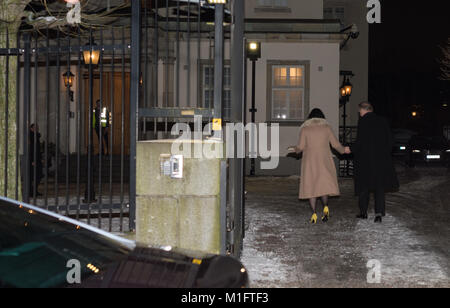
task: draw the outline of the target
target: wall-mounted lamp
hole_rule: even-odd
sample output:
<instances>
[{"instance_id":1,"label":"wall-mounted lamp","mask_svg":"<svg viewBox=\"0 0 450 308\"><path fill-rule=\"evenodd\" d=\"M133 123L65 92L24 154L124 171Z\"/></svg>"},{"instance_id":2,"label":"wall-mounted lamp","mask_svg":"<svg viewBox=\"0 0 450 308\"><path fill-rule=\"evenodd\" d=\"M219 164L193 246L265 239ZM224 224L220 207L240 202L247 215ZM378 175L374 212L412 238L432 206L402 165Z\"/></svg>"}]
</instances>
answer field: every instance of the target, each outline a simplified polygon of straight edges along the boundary
<instances>
[{"instance_id":1,"label":"wall-mounted lamp","mask_svg":"<svg viewBox=\"0 0 450 308\"><path fill-rule=\"evenodd\" d=\"M73 74L69 71L67 71L67 72L63 74L63 78L65 87L68 88L70 101L74 102L74 92L71 90L70 89L73 85L73 83L75 75Z\"/></svg>"},{"instance_id":2,"label":"wall-mounted lamp","mask_svg":"<svg viewBox=\"0 0 450 308\"><path fill-rule=\"evenodd\" d=\"M73 85L73 83L75 75L73 74L69 71L67 71L67 72L63 74L63 78L65 87L67 87L71 88Z\"/></svg>"}]
</instances>

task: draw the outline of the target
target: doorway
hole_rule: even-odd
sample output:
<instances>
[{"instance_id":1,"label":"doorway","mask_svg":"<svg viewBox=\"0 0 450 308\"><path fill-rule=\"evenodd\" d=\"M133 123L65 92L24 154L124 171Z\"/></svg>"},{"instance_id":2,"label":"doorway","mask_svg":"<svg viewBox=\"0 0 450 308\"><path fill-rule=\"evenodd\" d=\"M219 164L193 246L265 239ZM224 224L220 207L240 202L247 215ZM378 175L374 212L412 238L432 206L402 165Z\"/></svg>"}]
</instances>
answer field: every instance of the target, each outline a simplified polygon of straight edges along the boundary
<instances>
[{"instance_id":1,"label":"doorway","mask_svg":"<svg viewBox=\"0 0 450 308\"><path fill-rule=\"evenodd\" d=\"M100 100L102 91L102 106L107 108L110 115L110 126L107 131L108 135L108 140L110 143L111 133L113 138L112 149L112 155L121 155L123 146L123 154L128 157L130 150L130 73L114 72L104 72L102 78L102 85L100 84L101 80L99 73L94 74L93 99L94 107L96 101ZM85 142L86 146L89 142L89 129L92 129L93 139L93 145L94 155L99 154L99 139L94 129L89 124L89 74L84 74L84 104ZM104 142L102 147L106 146Z\"/></svg>"}]
</instances>

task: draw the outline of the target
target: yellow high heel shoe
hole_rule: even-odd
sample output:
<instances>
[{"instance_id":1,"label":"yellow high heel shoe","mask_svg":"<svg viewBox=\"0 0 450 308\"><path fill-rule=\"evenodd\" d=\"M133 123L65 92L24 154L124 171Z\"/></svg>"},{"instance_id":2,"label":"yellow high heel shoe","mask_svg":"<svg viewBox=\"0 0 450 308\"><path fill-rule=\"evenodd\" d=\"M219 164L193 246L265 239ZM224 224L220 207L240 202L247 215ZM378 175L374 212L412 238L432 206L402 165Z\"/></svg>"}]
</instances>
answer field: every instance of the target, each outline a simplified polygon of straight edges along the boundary
<instances>
[{"instance_id":1,"label":"yellow high heel shoe","mask_svg":"<svg viewBox=\"0 0 450 308\"><path fill-rule=\"evenodd\" d=\"M318 219L318 217L316 213L314 213L311 218L310 223L312 224L316 224Z\"/></svg>"},{"instance_id":2,"label":"yellow high heel shoe","mask_svg":"<svg viewBox=\"0 0 450 308\"><path fill-rule=\"evenodd\" d=\"M328 222L330 216L330 212L328 206L325 206L323 210L323 214L322 221L324 222Z\"/></svg>"}]
</instances>

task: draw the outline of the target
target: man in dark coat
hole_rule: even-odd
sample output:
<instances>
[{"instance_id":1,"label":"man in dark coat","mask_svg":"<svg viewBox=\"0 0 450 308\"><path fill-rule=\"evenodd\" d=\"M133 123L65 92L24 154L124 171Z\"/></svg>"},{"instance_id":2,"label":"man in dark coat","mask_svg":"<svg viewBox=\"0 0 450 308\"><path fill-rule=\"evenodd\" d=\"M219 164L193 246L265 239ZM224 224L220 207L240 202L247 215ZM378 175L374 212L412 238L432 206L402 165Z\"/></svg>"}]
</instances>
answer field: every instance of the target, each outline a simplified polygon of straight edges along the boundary
<instances>
[{"instance_id":1,"label":"man in dark coat","mask_svg":"<svg viewBox=\"0 0 450 308\"><path fill-rule=\"evenodd\" d=\"M30 197L37 196L43 195L38 191L38 187L43 177L43 167L41 149L40 139L41 135L39 132L38 125L33 123L30 127L29 138L29 153L30 173L29 175L30 191L29 193Z\"/></svg>"},{"instance_id":2,"label":"man in dark coat","mask_svg":"<svg viewBox=\"0 0 450 308\"><path fill-rule=\"evenodd\" d=\"M359 112L361 117L358 124L358 133L356 142L351 148L352 153L354 154L355 192L359 197L360 214L356 218L367 219L367 214L370 197L370 193L373 192L375 196L375 222L380 224L385 213L385 192L398 190L399 184L393 163L391 154L393 143L392 135L386 119L379 116L374 113L373 107L369 102L364 102L359 105Z\"/></svg>"}]
</instances>

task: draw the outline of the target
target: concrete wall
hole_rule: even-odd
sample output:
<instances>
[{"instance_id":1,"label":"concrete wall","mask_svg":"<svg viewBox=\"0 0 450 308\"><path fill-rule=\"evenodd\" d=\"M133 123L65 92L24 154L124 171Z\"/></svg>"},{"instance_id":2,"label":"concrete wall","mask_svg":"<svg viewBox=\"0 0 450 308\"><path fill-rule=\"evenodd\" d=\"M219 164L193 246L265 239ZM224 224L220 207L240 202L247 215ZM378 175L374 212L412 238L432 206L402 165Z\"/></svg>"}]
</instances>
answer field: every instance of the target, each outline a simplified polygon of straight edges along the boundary
<instances>
[{"instance_id":1,"label":"concrete wall","mask_svg":"<svg viewBox=\"0 0 450 308\"><path fill-rule=\"evenodd\" d=\"M258 0L245 0L246 10L246 18L267 18L271 19L275 18L287 19L285 18L296 19L323 19L323 0L286 0L287 6L285 9L281 8L277 8L271 9L260 5L262 1Z\"/></svg>"},{"instance_id":2,"label":"concrete wall","mask_svg":"<svg viewBox=\"0 0 450 308\"><path fill-rule=\"evenodd\" d=\"M139 142L137 146L137 179L136 240L141 244L156 246L168 246L195 251L217 254L221 254L223 236L221 214L221 159L191 158L184 157L183 179L174 179L161 173L162 155L172 154L173 140L162 140L157 141ZM184 150L193 154L197 146L207 143L186 141L182 143ZM202 151L210 154L209 146Z\"/></svg>"}]
</instances>

